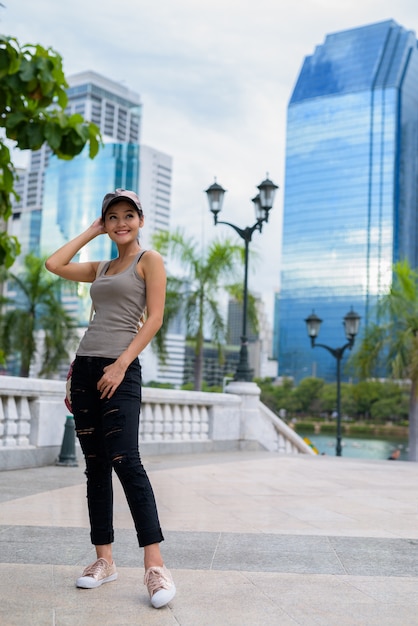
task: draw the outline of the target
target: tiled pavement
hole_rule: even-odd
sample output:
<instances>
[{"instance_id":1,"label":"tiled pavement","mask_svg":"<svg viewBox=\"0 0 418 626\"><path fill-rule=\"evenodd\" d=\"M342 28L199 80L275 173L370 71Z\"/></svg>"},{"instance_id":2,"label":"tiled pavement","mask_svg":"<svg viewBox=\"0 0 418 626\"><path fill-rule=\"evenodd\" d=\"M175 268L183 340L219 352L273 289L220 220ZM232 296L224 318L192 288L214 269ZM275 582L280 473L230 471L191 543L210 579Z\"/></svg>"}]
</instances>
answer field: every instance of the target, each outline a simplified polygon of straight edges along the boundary
<instances>
[{"instance_id":1,"label":"tiled pavement","mask_svg":"<svg viewBox=\"0 0 418 626\"><path fill-rule=\"evenodd\" d=\"M94 560L94 549L90 546L82 461L78 467L54 467L0 472L0 626L118 626L142 624L146 626L313 626L418 626L418 463L371 461L320 456L280 456L265 452L235 452L207 454L143 458L155 491L166 542L162 543L163 556L175 579L178 595L168 607L158 610L151 608L143 580L142 558L122 490L115 478L115 538L114 555L119 574L118 580L94 590L76 590L73 582L85 565Z\"/></svg>"}]
</instances>

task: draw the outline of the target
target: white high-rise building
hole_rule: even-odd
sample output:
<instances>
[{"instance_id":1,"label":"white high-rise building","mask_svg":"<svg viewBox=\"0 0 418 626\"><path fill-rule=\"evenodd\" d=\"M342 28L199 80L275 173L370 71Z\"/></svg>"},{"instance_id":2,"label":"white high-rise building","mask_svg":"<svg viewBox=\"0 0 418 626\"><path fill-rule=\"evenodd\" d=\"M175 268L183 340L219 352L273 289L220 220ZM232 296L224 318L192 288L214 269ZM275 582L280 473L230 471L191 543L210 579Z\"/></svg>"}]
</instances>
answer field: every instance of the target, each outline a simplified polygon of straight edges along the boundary
<instances>
[{"instance_id":1,"label":"white high-rise building","mask_svg":"<svg viewBox=\"0 0 418 626\"><path fill-rule=\"evenodd\" d=\"M69 85L68 93L69 99L67 113L80 113L85 119L97 124L105 140L127 143L140 144L140 130L142 106L139 94L129 89L121 83L112 80L91 70L68 76L67 81Z\"/></svg>"},{"instance_id":2,"label":"white high-rise building","mask_svg":"<svg viewBox=\"0 0 418 626\"><path fill-rule=\"evenodd\" d=\"M170 226L170 210L172 175L172 158L168 155L148 146L140 145L140 176L139 185L141 202L144 210L145 220L145 225L141 232L144 247L150 247L152 234L162 230L168 230Z\"/></svg>"},{"instance_id":3,"label":"white high-rise building","mask_svg":"<svg viewBox=\"0 0 418 626\"><path fill-rule=\"evenodd\" d=\"M141 202L144 210L145 224L141 232L141 243L144 248L152 247L152 235L158 231L169 230L170 226L170 208L172 165L172 157L148 146L140 145L140 180L139 185ZM183 384L184 374L185 346L185 336L184 329L180 328L178 324L172 324L166 337L166 343L167 357L165 363L161 363L151 346L147 348L144 354L143 365L143 377L145 382L155 381L174 385L178 387Z\"/></svg>"}]
</instances>

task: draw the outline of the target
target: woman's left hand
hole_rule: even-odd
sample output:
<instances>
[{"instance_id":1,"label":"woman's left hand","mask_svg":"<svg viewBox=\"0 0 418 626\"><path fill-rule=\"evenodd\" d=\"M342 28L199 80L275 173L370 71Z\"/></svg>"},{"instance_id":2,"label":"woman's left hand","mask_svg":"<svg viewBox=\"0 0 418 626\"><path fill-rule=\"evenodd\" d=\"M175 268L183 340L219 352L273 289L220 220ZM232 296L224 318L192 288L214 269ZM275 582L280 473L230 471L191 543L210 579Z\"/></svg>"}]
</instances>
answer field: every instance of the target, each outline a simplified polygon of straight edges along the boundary
<instances>
[{"instance_id":1,"label":"woman's left hand","mask_svg":"<svg viewBox=\"0 0 418 626\"><path fill-rule=\"evenodd\" d=\"M99 380L97 384L97 389L101 394L100 399L111 398L114 394L116 390L123 380L126 372L126 369L122 367L119 363L116 362L104 367L103 372L103 376Z\"/></svg>"}]
</instances>

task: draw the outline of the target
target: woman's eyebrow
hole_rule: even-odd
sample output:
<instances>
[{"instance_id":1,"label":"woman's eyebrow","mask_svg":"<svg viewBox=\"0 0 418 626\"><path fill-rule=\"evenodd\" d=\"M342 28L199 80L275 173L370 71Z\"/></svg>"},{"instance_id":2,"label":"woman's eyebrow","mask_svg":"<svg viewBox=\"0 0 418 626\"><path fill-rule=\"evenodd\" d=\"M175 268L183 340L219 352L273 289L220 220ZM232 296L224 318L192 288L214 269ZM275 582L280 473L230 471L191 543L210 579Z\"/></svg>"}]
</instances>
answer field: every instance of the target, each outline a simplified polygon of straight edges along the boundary
<instances>
[{"instance_id":1,"label":"woman's eyebrow","mask_svg":"<svg viewBox=\"0 0 418 626\"><path fill-rule=\"evenodd\" d=\"M120 211L119 211L108 209L107 214L108 215L118 215ZM132 208L133 209L128 208L130 209L125 209L121 211L121 212L125 214L132 213L136 210Z\"/></svg>"}]
</instances>

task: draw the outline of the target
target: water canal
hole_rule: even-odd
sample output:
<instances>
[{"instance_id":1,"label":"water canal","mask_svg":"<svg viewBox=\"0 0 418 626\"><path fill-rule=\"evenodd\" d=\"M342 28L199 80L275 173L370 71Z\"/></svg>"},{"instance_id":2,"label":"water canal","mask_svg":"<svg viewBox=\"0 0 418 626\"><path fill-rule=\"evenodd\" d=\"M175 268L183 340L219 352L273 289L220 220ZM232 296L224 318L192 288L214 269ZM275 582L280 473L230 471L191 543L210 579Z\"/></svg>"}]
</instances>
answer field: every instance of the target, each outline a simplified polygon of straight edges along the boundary
<instances>
[{"instance_id":1,"label":"water canal","mask_svg":"<svg viewBox=\"0 0 418 626\"><path fill-rule=\"evenodd\" d=\"M387 459L394 450L400 448L400 455L399 460L408 460L408 440L401 438L385 439L342 436L342 456L351 458L378 459L382 460ZM319 454L336 455L336 437L328 434L318 434L297 432L302 438L307 437L310 441L317 449Z\"/></svg>"}]
</instances>

